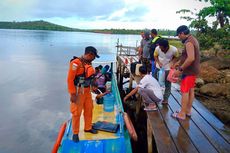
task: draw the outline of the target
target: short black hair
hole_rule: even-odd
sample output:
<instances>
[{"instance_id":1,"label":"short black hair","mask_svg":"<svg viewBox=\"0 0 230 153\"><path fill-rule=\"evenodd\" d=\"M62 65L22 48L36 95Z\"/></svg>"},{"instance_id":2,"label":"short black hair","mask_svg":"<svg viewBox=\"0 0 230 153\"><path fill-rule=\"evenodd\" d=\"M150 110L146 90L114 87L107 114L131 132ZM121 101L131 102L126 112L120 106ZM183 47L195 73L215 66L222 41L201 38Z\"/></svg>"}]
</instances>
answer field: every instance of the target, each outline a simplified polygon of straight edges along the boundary
<instances>
[{"instance_id":1,"label":"short black hair","mask_svg":"<svg viewBox=\"0 0 230 153\"><path fill-rule=\"evenodd\" d=\"M152 33L156 35L158 34L156 29L152 29L151 32Z\"/></svg>"},{"instance_id":2,"label":"short black hair","mask_svg":"<svg viewBox=\"0 0 230 153\"><path fill-rule=\"evenodd\" d=\"M142 74L147 74L147 67L143 65L144 66L140 66L139 68L139 72Z\"/></svg>"},{"instance_id":3,"label":"short black hair","mask_svg":"<svg viewBox=\"0 0 230 153\"><path fill-rule=\"evenodd\" d=\"M150 34L150 32L147 28L144 32L144 36L147 38L149 38Z\"/></svg>"},{"instance_id":4,"label":"short black hair","mask_svg":"<svg viewBox=\"0 0 230 153\"><path fill-rule=\"evenodd\" d=\"M104 66L100 65L97 67L101 70L103 67Z\"/></svg>"},{"instance_id":5,"label":"short black hair","mask_svg":"<svg viewBox=\"0 0 230 153\"><path fill-rule=\"evenodd\" d=\"M161 38L158 43L160 45L158 46L163 46L165 48L169 47L169 43L167 39Z\"/></svg>"},{"instance_id":6,"label":"short black hair","mask_svg":"<svg viewBox=\"0 0 230 153\"><path fill-rule=\"evenodd\" d=\"M99 67L95 67L95 70L98 70L96 71L100 70Z\"/></svg>"},{"instance_id":7,"label":"short black hair","mask_svg":"<svg viewBox=\"0 0 230 153\"><path fill-rule=\"evenodd\" d=\"M176 36L177 36L181 33L183 32L185 35L189 34L190 32L189 28L185 25L182 25L178 27L176 31Z\"/></svg>"}]
</instances>

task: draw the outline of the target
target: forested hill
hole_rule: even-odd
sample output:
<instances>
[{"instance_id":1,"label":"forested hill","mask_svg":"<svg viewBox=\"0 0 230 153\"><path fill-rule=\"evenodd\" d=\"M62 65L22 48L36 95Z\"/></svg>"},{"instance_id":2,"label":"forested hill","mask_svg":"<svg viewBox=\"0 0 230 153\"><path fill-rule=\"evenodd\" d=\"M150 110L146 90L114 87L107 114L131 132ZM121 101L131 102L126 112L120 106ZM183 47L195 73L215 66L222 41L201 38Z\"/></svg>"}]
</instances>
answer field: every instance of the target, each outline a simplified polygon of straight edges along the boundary
<instances>
[{"instance_id":1,"label":"forested hill","mask_svg":"<svg viewBox=\"0 0 230 153\"><path fill-rule=\"evenodd\" d=\"M102 33L109 34L140 34L143 29L138 30L126 29L86 29L79 29L67 27L59 25L44 21L40 20L41 21L35 21L17 22L0 22L0 29L18 29L37 30L44 30L63 31L69 31L86 32ZM158 32L160 35L173 36L175 35L175 31L171 30L163 29L164 30L160 29L162 30L158 30Z\"/></svg>"},{"instance_id":2,"label":"forested hill","mask_svg":"<svg viewBox=\"0 0 230 153\"><path fill-rule=\"evenodd\" d=\"M54 24L49 22L43 21L29 21L25 22L0 22L0 29L20 29L37 30L46 30L63 31L78 31L78 29L75 29L67 27Z\"/></svg>"}]
</instances>

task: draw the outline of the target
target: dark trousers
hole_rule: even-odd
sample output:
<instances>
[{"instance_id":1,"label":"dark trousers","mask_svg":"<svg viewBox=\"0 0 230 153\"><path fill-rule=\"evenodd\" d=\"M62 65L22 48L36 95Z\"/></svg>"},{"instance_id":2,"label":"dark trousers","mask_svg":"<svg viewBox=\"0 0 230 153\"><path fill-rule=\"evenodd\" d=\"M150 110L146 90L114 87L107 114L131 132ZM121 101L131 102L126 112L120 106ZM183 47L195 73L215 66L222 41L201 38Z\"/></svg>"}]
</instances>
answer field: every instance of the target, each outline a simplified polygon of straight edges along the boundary
<instances>
[{"instance_id":1,"label":"dark trousers","mask_svg":"<svg viewBox=\"0 0 230 153\"><path fill-rule=\"evenodd\" d=\"M169 97L171 93L171 82L167 80L168 74L169 74L169 70L165 70L165 91L163 96L164 100L168 100ZM154 79L155 77L158 81L158 73L160 69L156 68L154 72Z\"/></svg>"}]
</instances>

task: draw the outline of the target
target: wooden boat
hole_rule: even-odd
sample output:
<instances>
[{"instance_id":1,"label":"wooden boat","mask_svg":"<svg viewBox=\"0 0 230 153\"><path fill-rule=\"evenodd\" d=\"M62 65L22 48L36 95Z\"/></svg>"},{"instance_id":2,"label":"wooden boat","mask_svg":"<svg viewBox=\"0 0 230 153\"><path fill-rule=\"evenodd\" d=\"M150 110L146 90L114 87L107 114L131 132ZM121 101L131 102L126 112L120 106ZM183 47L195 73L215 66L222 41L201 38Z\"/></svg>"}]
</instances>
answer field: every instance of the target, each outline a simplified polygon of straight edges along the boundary
<instances>
[{"instance_id":1,"label":"wooden boat","mask_svg":"<svg viewBox=\"0 0 230 153\"><path fill-rule=\"evenodd\" d=\"M112 94L114 95L115 99L114 107L114 111L110 112L105 112L103 109L103 105L99 105L94 102L93 118L93 122L102 121L119 124L119 127L116 133L105 132L103 131L98 131L98 134L84 133L84 120L82 114L80 125L80 129L79 136L80 142L76 143L72 141L72 124L71 119L65 123L61 126L60 131L53 149L52 153L130 153L132 152L129 133L133 133L133 129L128 129L132 131L127 132L127 128L124 128L125 122L123 116L124 112L119 92L116 79L113 73L111 82L112 86ZM136 140L136 136L134 133L135 138Z\"/></svg>"}]
</instances>

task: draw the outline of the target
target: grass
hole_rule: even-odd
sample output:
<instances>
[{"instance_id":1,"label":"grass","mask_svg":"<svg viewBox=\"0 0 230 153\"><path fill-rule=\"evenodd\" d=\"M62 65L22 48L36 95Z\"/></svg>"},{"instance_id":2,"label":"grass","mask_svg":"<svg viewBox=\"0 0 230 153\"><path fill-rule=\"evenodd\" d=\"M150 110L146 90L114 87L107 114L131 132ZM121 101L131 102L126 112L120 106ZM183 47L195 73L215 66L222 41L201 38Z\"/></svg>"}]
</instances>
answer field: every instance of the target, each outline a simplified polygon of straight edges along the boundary
<instances>
[{"instance_id":1,"label":"grass","mask_svg":"<svg viewBox=\"0 0 230 153\"><path fill-rule=\"evenodd\" d=\"M229 59L230 59L230 55L225 55L224 58Z\"/></svg>"},{"instance_id":2,"label":"grass","mask_svg":"<svg viewBox=\"0 0 230 153\"><path fill-rule=\"evenodd\" d=\"M180 40L169 40L169 44L174 46L178 48L183 48L183 45Z\"/></svg>"}]
</instances>

